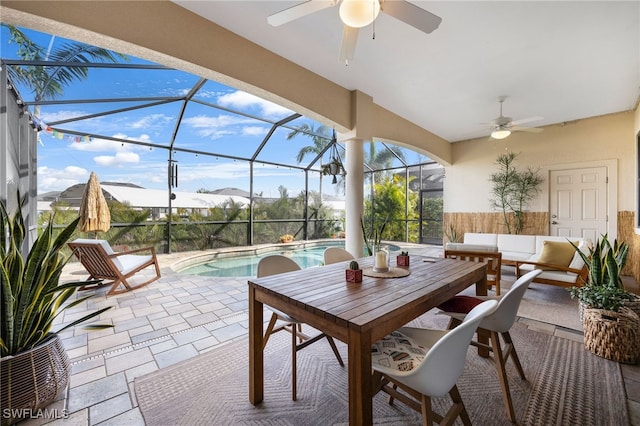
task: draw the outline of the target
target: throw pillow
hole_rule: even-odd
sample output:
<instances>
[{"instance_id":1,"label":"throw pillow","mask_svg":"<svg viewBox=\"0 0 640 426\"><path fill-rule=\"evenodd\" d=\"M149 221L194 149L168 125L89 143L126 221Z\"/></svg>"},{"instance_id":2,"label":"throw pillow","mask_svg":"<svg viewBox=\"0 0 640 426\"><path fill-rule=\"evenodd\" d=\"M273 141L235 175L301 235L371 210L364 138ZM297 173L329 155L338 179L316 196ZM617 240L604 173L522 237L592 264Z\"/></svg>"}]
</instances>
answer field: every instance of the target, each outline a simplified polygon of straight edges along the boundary
<instances>
[{"instance_id":1,"label":"throw pillow","mask_svg":"<svg viewBox=\"0 0 640 426\"><path fill-rule=\"evenodd\" d=\"M459 295L454 297L439 305L438 308L446 312L462 313L466 314L470 312L473 308L483 301L479 299L471 296Z\"/></svg>"},{"instance_id":2,"label":"throw pillow","mask_svg":"<svg viewBox=\"0 0 640 426\"><path fill-rule=\"evenodd\" d=\"M421 363L427 353L427 349L417 344L410 338L399 331L395 331L372 345L372 364L378 365L404 372L413 370Z\"/></svg>"},{"instance_id":3,"label":"throw pillow","mask_svg":"<svg viewBox=\"0 0 640 426\"><path fill-rule=\"evenodd\" d=\"M576 253L574 247L569 242L543 241L543 249L541 254L537 261L537 262L561 266L564 267L568 267ZM536 266L537 269L548 270L553 270L554 268L543 266ZM578 245L578 240L573 243Z\"/></svg>"}]
</instances>

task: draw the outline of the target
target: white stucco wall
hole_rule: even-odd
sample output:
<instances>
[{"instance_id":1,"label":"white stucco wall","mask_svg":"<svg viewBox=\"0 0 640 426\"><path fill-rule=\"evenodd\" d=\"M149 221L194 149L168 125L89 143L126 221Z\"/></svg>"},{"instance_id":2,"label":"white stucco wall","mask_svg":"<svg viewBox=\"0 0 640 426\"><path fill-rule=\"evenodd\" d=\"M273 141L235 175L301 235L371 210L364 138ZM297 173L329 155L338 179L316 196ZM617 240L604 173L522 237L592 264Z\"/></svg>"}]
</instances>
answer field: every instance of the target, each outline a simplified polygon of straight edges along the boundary
<instances>
[{"instance_id":1,"label":"white stucco wall","mask_svg":"<svg viewBox=\"0 0 640 426\"><path fill-rule=\"evenodd\" d=\"M520 154L515 162L520 167L532 166L539 169L546 179L550 169L584 165L590 167L602 164L617 169L617 175L613 178L618 182L617 197L617 210L622 211L633 211L636 207L636 163L637 157L634 127L640 126L640 113L636 110L635 114L631 111L545 127L542 133L530 133L518 132L503 140L477 139L454 144L453 151L454 164L446 168L444 207L445 212L492 212L490 201L492 190L488 176L498 170L494 160L507 149ZM530 206L530 211L547 211L548 201L548 179L543 185L543 190Z\"/></svg>"}]
</instances>

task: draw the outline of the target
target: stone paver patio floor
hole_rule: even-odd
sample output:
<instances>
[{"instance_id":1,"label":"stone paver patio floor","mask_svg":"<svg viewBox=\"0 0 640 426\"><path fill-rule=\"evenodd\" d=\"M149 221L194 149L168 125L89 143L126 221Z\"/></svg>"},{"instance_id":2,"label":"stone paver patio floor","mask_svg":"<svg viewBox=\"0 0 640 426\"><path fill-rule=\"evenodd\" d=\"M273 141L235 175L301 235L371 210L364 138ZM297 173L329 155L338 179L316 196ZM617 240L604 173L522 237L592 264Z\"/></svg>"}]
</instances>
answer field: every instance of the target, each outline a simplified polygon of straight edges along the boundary
<instances>
[{"instance_id":1,"label":"stone paver patio floor","mask_svg":"<svg viewBox=\"0 0 640 426\"><path fill-rule=\"evenodd\" d=\"M247 277L231 278L203 277L176 273L172 267L177 261L201 252L158 255L162 276L160 280L132 292L106 297L109 286L76 293L80 297L91 293L93 297L72 309L67 310L58 323L68 323L98 308L112 306L110 310L102 314L99 322L114 324L113 328L95 331L87 331L78 326L60 333L72 364L72 373L68 392L47 408L48 412L67 417L56 419L42 417L24 421L20 425L31 426L45 424L66 426L105 425L145 425L134 393L133 381L137 377L190 358L238 339L246 338L248 331L247 292ZM64 271L61 282L84 280L88 274L78 262L69 262ZM441 255L442 246L407 245L412 254ZM265 309L265 322L270 318L270 312ZM145 273L135 278L143 281Z\"/></svg>"}]
</instances>

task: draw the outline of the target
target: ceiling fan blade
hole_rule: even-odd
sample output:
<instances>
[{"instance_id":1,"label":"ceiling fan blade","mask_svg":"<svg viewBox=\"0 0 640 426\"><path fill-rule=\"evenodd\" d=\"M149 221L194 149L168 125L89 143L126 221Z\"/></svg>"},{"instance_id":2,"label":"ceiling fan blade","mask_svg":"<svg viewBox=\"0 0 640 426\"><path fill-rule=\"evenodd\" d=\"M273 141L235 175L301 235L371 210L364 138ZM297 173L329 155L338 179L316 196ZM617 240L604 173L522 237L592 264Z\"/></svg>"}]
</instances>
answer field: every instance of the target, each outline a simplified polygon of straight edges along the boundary
<instances>
[{"instance_id":1,"label":"ceiling fan blade","mask_svg":"<svg viewBox=\"0 0 640 426\"><path fill-rule=\"evenodd\" d=\"M512 131L521 131L533 133L538 133L543 131L545 129L534 127L525 127L517 126L513 126L509 128Z\"/></svg>"},{"instance_id":2,"label":"ceiling fan blade","mask_svg":"<svg viewBox=\"0 0 640 426\"><path fill-rule=\"evenodd\" d=\"M276 27L287 23L294 20L316 12L336 5L339 0L310 0L293 6L271 15L267 19L268 23L272 26Z\"/></svg>"},{"instance_id":3,"label":"ceiling fan blade","mask_svg":"<svg viewBox=\"0 0 640 426\"><path fill-rule=\"evenodd\" d=\"M348 62L349 60L353 59L357 40L359 31L359 29L344 25L343 28L343 32L341 48L340 53L340 61L344 62Z\"/></svg>"},{"instance_id":4,"label":"ceiling fan blade","mask_svg":"<svg viewBox=\"0 0 640 426\"><path fill-rule=\"evenodd\" d=\"M543 120L543 117L539 116L532 116L534 117L530 117L518 120L512 121L511 124L516 126L522 124L528 123L530 122Z\"/></svg>"},{"instance_id":5,"label":"ceiling fan blade","mask_svg":"<svg viewBox=\"0 0 640 426\"><path fill-rule=\"evenodd\" d=\"M442 21L443 19L405 0L385 0L381 2L381 10L385 13L395 18L412 26L425 33L430 33L437 29Z\"/></svg>"}]
</instances>

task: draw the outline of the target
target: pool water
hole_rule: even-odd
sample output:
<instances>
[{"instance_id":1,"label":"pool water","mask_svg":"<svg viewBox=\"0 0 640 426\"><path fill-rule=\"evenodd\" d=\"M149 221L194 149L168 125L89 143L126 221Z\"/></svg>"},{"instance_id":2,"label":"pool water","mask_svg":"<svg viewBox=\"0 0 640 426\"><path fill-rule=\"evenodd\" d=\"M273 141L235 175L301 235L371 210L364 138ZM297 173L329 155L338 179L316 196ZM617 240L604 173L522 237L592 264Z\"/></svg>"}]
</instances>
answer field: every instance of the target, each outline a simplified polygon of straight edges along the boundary
<instances>
[{"instance_id":1,"label":"pool water","mask_svg":"<svg viewBox=\"0 0 640 426\"><path fill-rule=\"evenodd\" d=\"M243 277L256 276L257 272L257 266L261 258L271 255L281 254L291 258L299 264L302 269L322 265L324 262L324 251L329 245L287 250L276 250L258 255L240 255L236 257L218 258L202 264L196 265L178 271L183 274L188 274L215 277ZM392 253L400 249L399 247L391 245L387 247Z\"/></svg>"}]
</instances>

